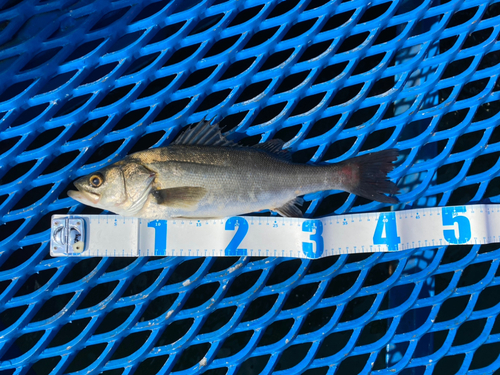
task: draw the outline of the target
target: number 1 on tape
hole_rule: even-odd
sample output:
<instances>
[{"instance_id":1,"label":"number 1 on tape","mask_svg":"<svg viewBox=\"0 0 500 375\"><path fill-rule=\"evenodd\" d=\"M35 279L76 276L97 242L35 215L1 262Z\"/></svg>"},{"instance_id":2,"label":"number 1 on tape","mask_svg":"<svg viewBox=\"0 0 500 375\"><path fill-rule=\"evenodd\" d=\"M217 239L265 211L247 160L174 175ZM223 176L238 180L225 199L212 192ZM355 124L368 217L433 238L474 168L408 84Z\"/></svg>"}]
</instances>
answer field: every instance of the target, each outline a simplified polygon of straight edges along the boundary
<instances>
[{"instance_id":1,"label":"number 1 on tape","mask_svg":"<svg viewBox=\"0 0 500 375\"><path fill-rule=\"evenodd\" d=\"M195 220L147 220L108 215L80 215L76 216L54 215L52 219L51 252L52 256L105 256L109 254L120 256L262 256L277 256L315 259L328 256L348 253L397 251L426 246L466 244L486 244L500 241L500 205L472 205L449 207L416 209L404 211L343 215L314 219L270 217L232 217L223 219Z\"/></svg>"}]
</instances>

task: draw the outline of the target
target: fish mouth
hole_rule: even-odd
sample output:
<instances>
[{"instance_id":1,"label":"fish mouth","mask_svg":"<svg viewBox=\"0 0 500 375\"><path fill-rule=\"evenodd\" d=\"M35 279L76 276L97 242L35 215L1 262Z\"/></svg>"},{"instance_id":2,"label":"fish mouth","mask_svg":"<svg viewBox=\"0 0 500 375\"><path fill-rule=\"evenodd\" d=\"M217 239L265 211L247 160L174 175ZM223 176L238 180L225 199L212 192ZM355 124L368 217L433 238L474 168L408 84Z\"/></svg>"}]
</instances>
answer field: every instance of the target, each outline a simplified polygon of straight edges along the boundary
<instances>
[{"instance_id":1,"label":"fish mouth","mask_svg":"<svg viewBox=\"0 0 500 375\"><path fill-rule=\"evenodd\" d=\"M89 203L94 205L98 203L100 199L99 195L87 192L83 192L74 190L69 190L67 193L68 196L77 201L84 204L88 205Z\"/></svg>"}]
</instances>

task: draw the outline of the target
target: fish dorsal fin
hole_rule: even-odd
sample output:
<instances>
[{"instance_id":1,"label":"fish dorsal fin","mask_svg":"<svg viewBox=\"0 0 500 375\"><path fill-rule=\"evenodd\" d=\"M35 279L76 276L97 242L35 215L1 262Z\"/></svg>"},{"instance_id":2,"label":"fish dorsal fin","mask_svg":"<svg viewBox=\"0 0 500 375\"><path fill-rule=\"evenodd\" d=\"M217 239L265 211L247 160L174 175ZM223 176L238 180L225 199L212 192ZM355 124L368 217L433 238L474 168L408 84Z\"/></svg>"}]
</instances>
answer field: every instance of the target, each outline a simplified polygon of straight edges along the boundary
<instances>
[{"instance_id":1,"label":"fish dorsal fin","mask_svg":"<svg viewBox=\"0 0 500 375\"><path fill-rule=\"evenodd\" d=\"M257 144L251 147L262 150L275 155L275 156L279 157L284 160L292 162L291 154L289 151L282 148L285 142L279 139L272 139L272 140L262 143Z\"/></svg>"},{"instance_id":2,"label":"fish dorsal fin","mask_svg":"<svg viewBox=\"0 0 500 375\"><path fill-rule=\"evenodd\" d=\"M203 120L197 124L186 129L172 144L177 145L187 145L210 146L235 147L239 147L239 145L225 138L222 134L218 123L211 125L209 121Z\"/></svg>"}]
</instances>

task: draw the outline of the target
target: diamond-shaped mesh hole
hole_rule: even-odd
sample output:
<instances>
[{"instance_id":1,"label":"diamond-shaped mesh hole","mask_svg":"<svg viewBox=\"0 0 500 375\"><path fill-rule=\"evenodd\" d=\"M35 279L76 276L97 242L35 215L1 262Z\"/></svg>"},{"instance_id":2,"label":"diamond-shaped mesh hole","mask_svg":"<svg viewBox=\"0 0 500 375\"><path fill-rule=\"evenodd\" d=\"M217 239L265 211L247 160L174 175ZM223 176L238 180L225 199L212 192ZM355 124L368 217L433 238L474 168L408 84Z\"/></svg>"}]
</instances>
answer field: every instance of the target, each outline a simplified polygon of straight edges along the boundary
<instances>
[{"instance_id":1,"label":"diamond-shaped mesh hole","mask_svg":"<svg viewBox=\"0 0 500 375\"><path fill-rule=\"evenodd\" d=\"M202 258L195 258L193 259L189 259L184 261L175 267L166 284L166 285L170 285L185 281L195 274L198 269L199 269L205 260Z\"/></svg>"},{"instance_id":2,"label":"diamond-shaped mesh hole","mask_svg":"<svg viewBox=\"0 0 500 375\"><path fill-rule=\"evenodd\" d=\"M205 98L197 108L195 112L200 112L205 111L214 107L215 107L223 102L228 97L231 92L231 89L221 91L212 93Z\"/></svg>"},{"instance_id":3,"label":"diamond-shaped mesh hole","mask_svg":"<svg viewBox=\"0 0 500 375\"><path fill-rule=\"evenodd\" d=\"M95 150L87 160L85 164L87 165L95 163L102 161L107 158L108 158L113 154L119 149L123 142L124 141L121 140L113 142L103 144L103 145Z\"/></svg>"},{"instance_id":4,"label":"diamond-shaped mesh hole","mask_svg":"<svg viewBox=\"0 0 500 375\"><path fill-rule=\"evenodd\" d=\"M259 318L263 316L270 311L278 299L278 295L274 294L275 295L270 295L257 298L254 301L253 300L243 316L241 321L244 322L254 320Z\"/></svg>"},{"instance_id":5,"label":"diamond-shaped mesh hole","mask_svg":"<svg viewBox=\"0 0 500 375\"><path fill-rule=\"evenodd\" d=\"M110 92L97 104L96 108L104 107L112 104L124 98L131 91L134 86L135 85L129 85L115 89Z\"/></svg>"},{"instance_id":6,"label":"diamond-shaped mesh hole","mask_svg":"<svg viewBox=\"0 0 500 375\"><path fill-rule=\"evenodd\" d=\"M462 354L457 354L459 355L447 356L441 358L434 368L437 373L445 373L456 374L459 370L462 365L465 356Z\"/></svg>"},{"instance_id":7,"label":"diamond-shaped mesh hole","mask_svg":"<svg viewBox=\"0 0 500 375\"><path fill-rule=\"evenodd\" d=\"M15 295L20 296L26 295L34 292L41 288L48 283L48 282L56 272L56 269L46 269L48 270L43 270L29 276L27 280L23 284L17 291Z\"/></svg>"},{"instance_id":8,"label":"diamond-shaped mesh hole","mask_svg":"<svg viewBox=\"0 0 500 375\"><path fill-rule=\"evenodd\" d=\"M29 80L23 81L12 85L4 90L4 91L0 96L0 102L7 101L15 97L20 94L28 88L34 81L33 79Z\"/></svg>"},{"instance_id":9,"label":"diamond-shaped mesh hole","mask_svg":"<svg viewBox=\"0 0 500 375\"><path fill-rule=\"evenodd\" d=\"M66 58L64 62L67 62L78 59L88 54L93 51L100 45L104 42L104 38L100 38L95 40L94 40L84 43L80 45Z\"/></svg>"},{"instance_id":10,"label":"diamond-shaped mesh hole","mask_svg":"<svg viewBox=\"0 0 500 375\"><path fill-rule=\"evenodd\" d=\"M128 6L130 7L126 7L119 9L114 10L102 16L98 22L94 24L90 31L95 31L109 26L118 20L127 13L127 11L132 7Z\"/></svg>"},{"instance_id":11,"label":"diamond-shaped mesh hole","mask_svg":"<svg viewBox=\"0 0 500 375\"><path fill-rule=\"evenodd\" d=\"M236 15L228 26L229 27L230 27L245 23L253 18L261 11L264 6L265 5L259 5L261 6L256 6L249 8L243 10Z\"/></svg>"},{"instance_id":12,"label":"diamond-shaped mesh hole","mask_svg":"<svg viewBox=\"0 0 500 375\"><path fill-rule=\"evenodd\" d=\"M32 317L32 322L36 322L47 319L51 317L61 313L64 308L72 298L75 295L72 293L67 293L69 294L59 295L55 296L47 300L33 318Z\"/></svg>"},{"instance_id":13,"label":"diamond-shaped mesh hole","mask_svg":"<svg viewBox=\"0 0 500 375\"><path fill-rule=\"evenodd\" d=\"M69 322L62 326L57 333L53 339L49 343L48 347L55 347L67 344L68 343L78 337L84 330L87 326L91 320L90 318L83 318L85 319L80 319Z\"/></svg>"},{"instance_id":14,"label":"diamond-shaped mesh hole","mask_svg":"<svg viewBox=\"0 0 500 375\"><path fill-rule=\"evenodd\" d=\"M111 63L99 66L90 73L81 83L81 85L83 85L94 82L100 80L105 77L110 73L117 67L118 63L119 62L115 62Z\"/></svg>"},{"instance_id":15,"label":"diamond-shaped mesh hole","mask_svg":"<svg viewBox=\"0 0 500 375\"><path fill-rule=\"evenodd\" d=\"M96 305L100 303L104 300L109 297L118 284L118 280L110 282L99 284L92 288L79 305L77 309L85 309Z\"/></svg>"},{"instance_id":16,"label":"diamond-shaped mesh hole","mask_svg":"<svg viewBox=\"0 0 500 375\"><path fill-rule=\"evenodd\" d=\"M262 30L254 34L244 47L244 49L247 49L255 47L262 44L267 41L271 39L276 32L278 31L279 27L273 27L268 29Z\"/></svg>"},{"instance_id":17,"label":"diamond-shaped mesh hole","mask_svg":"<svg viewBox=\"0 0 500 375\"><path fill-rule=\"evenodd\" d=\"M133 74L138 72L144 69L150 65L156 60L159 55L160 57L160 52L159 52L148 55L144 56L143 56L132 63L122 75L123 76L125 76Z\"/></svg>"},{"instance_id":18,"label":"diamond-shaped mesh hole","mask_svg":"<svg viewBox=\"0 0 500 375\"><path fill-rule=\"evenodd\" d=\"M61 47L55 47L57 48L53 48L45 50L35 55L20 71L23 72L32 69L36 68L46 63L55 56L56 56L58 52L63 48Z\"/></svg>"},{"instance_id":19,"label":"diamond-shaped mesh hole","mask_svg":"<svg viewBox=\"0 0 500 375\"><path fill-rule=\"evenodd\" d=\"M219 283L210 283L208 284L203 284L199 286L193 291L184 305L182 309L188 309L200 306L206 302L215 294L218 289L220 285Z\"/></svg>"},{"instance_id":20,"label":"diamond-shaped mesh hole","mask_svg":"<svg viewBox=\"0 0 500 375\"><path fill-rule=\"evenodd\" d=\"M27 333L22 335L13 342L11 344L9 348L3 354L1 360L6 361L11 360L20 356L26 353L32 349L39 341L43 337L44 333L43 331L37 331L35 332Z\"/></svg>"},{"instance_id":21,"label":"diamond-shaped mesh hole","mask_svg":"<svg viewBox=\"0 0 500 375\"><path fill-rule=\"evenodd\" d=\"M220 54L229 49L237 42L240 37L239 35L235 35L227 38L224 38L218 41L208 50L204 56L204 58L208 58Z\"/></svg>"},{"instance_id":22,"label":"diamond-shaped mesh hole","mask_svg":"<svg viewBox=\"0 0 500 375\"><path fill-rule=\"evenodd\" d=\"M190 98L185 98L187 99L183 99L171 102L165 106L153 121L154 122L156 122L168 119L172 117L184 109L189 103L190 102Z\"/></svg>"},{"instance_id":23,"label":"diamond-shaped mesh hole","mask_svg":"<svg viewBox=\"0 0 500 375\"><path fill-rule=\"evenodd\" d=\"M145 331L141 332L133 333L124 338L112 356L110 360L124 358L132 354L136 351L142 347L142 346L147 340L151 333L150 331Z\"/></svg>"},{"instance_id":24,"label":"diamond-shaped mesh hole","mask_svg":"<svg viewBox=\"0 0 500 375\"><path fill-rule=\"evenodd\" d=\"M330 334L324 338L315 356L317 358L323 358L328 357L337 353L348 343L352 335L352 331L341 331L335 332Z\"/></svg>"},{"instance_id":25,"label":"diamond-shaped mesh hole","mask_svg":"<svg viewBox=\"0 0 500 375\"><path fill-rule=\"evenodd\" d=\"M170 24L160 29L148 43L148 44L152 44L160 42L166 40L177 33L180 29L184 26L185 22L178 22L180 23Z\"/></svg>"},{"instance_id":26,"label":"diamond-shaped mesh hole","mask_svg":"<svg viewBox=\"0 0 500 375\"><path fill-rule=\"evenodd\" d=\"M266 285L269 286L281 283L285 281L294 275L299 269L302 264L301 260L295 259L296 260L291 260L279 263L277 266L275 266L271 274L267 280Z\"/></svg>"},{"instance_id":27,"label":"diamond-shaped mesh hole","mask_svg":"<svg viewBox=\"0 0 500 375\"><path fill-rule=\"evenodd\" d=\"M200 330L199 334L214 332L223 327L230 321L234 314L236 310L236 306L229 306L231 307L221 308L214 311L210 314Z\"/></svg>"},{"instance_id":28,"label":"diamond-shaped mesh hole","mask_svg":"<svg viewBox=\"0 0 500 375\"><path fill-rule=\"evenodd\" d=\"M462 296L460 297L450 298L443 303L440 307L439 312L436 318L436 322L441 322L450 320L455 318L459 316L464 310L469 300L469 296Z\"/></svg>"},{"instance_id":29,"label":"diamond-shaped mesh hole","mask_svg":"<svg viewBox=\"0 0 500 375\"><path fill-rule=\"evenodd\" d=\"M125 48L135 42L143 33L143 31L135 31L137 32L129 33L119 38L107 51L107 53L112 53L120 50Z\"/></svg>"},{"instance_id":30,"label":"diamond-shaped mesh hole","mask_svg":"<svg viewBox=\"0 0 500 375\"><path fill-rule=\"evenodd\" d=\"M270 345L274 344L284 338L288 334L294 323L294 319L286 319L284 320L279 320L272 323L268 326L259 341L258 346L263 346Z\"/></svg>"},{"instance_id":31,"label":"diamond-shaped mesh hole","mask_svg":"<svg viewBox=\"0 0 500 375\"><path fill-rule=\"evenodd\" d=\"M95 119L86 122L81 125L71 137L68 141L72 141L87 137L88 136L96 131L101 128L102 125L107 121L107 117L103 117Z\"/></svg>"},{"instance_id":32,"label":"diamond-shaped mesh hole","mask_svg":"<svg viewBox=\"0 0 500 375\"><path fill-rule=\"evenodd\" d=\"M481 319L479 320L473 320L465 322L460 326L455 337L453 342L453 346L465 345L473 341L478 338L483 331L486 323L486 319Z\"/></svg>"},{"instance_id":33,"label":"diamond-shaped mesh hole","mask_svg":"<svg viewBox=\"0 0 500 375\"><path fill-rule=\"evenodd\" d=\"M293 289L290 293L283 307L283 310L293 309L302 305L309 301L316 291L320 283L311 283L313 284L300 285Z\"/></svg>"},{"instance_id":34,"label":"diamond-shaped mesh hole","mask_svg":"<svg viewBox=\"0 0 500 375\"><path fill-rule=\"evenodd\" d=\"M28 306L19 306L17 307L10 308L3 310L0 314L0 321L2 324L2 330L6 329L16 322L25 312Z\"/></svg>"},{"instance_id":35,"label":"diamond-shaped mesh hole","mask_svg":"<svg viewBox=\"0 0 500 375\"><path fill-rule=\"evenodd\" d=\"M354 320L361 317L363 315L371 308L376 296L372 295L368 295L370 296L366 296L355 298L349 301L343 312L343 313L339 320L340 322L344 322Z\"/></svg>"},{"instance_id":36,"label":"diamond-shaped mesh hole","mask_svg":"<svg viewBox=\"0 0 500 375\"><path fill-rule=\"evenodd\" d=\"M254 62L255 62L256 58L249 58L245 59L236 61L228 67L219 80L223 80L235 77L241 74L251 67Z\"/></svg>"},{"instance_id":37,"label":"diamond-shaped mesh hole","mask_svg":"<svg viewBox=\"0 0 500 375\"><path fill-rule=\"evenodd\" d=\"M148 358L141 362L134 374L142 375L155 374L159 372L170 356L166 355L163 355L159 356Z\"/></svg>"},{"instance_id":38,"label":"diamond-shaped mesh hole","mask_svg":"<svg viewBox=\"0 0 500 375\"><path fill-rule=\"evenodd\" d=\"M265 355L261 356L251 357L245 360L241 365L238 371L238 373L244 374L249 373L260 373L265 369L270 357L270 355Z\"/></svg>"},{"instance_id":39,"label":"diamond-shaped mesh hole","mask_svg":"<svg viewBox=\"0 0 500 375\"><path fill-rule=\"evenodd\" d=\"M135 277L131 283L123 293L121 297L125 297L142 293L154 283L157 279L161 273L161 269L156 269L148 272L144 272Z\"/></svg>"},{"instance_id":40,"label":"diamond-shaped mesh hole","mask_svg":"<svg viewBox=\"0 0 500 375\"><path fill-rule=\"evenodd\" d=\"M300 329L299 334L304 334L312 332L317 331L326 325L330 321L334 314L336 310L336 306L332 306L330 307L322 308L314 310L308 314L306 319Z\"/></svg>"},{"instance_id":41,"label":"diamond-shaped mesh hole","mask_svg":"<svg viewBox=\"0 0 500 375\"><path fill-rule=\"evenodd\" d=\"M164 0L165 1L160 1L149 4L142 9L140 13L136 15L136 17L132 20L131 24L147 18L157 13L165 7L169 2Z\"/></svg>"},{"instance_id":42,"label":"diamond-shaped mesh hole","mask_svg":"<svg viewBox=\"0 0 500 375\"><path fill-rule=\"evenodd\" d=\"M31 245L22 248L18 248L9 255L7 259L5 256L2 260L3 262L0 267L0 272L11 270L21 265L29 260L36 252L39 249L40 245Z\"/></svg>"},{"instance_id":43,"label":"diamond-shaped mesh hole","mask_svg":"<svg viewBox=\"0 0 500 375\"><path fill-rule=\"evenodd\" d=\"M69 365L66 369L67 372L74 372L82 370L89 366L97 360L102 353L106 348L106 344L98 344L96 345L91 345L84 348L79 351L76 356Z\"/></svg>"},{"instance_id":44,"label":"diamond-shaped mesh hole","mask_svg":"<svg viewBox=\"0 0 500 375\"><path fill-rule=\"evenodd\" d=\"M12 122L11 127L14 127L22 125L27 123L35 119L39 118L40 115L46 110L49 105L48 103L43 103L45 104L36 105L29 108L25 110Z\"/></svg>"},{"instance_id":45,"label":"diamond-shaped mesh hole","mask_svg":"<svg viewBox=\"0 0 500 375\"><path fill-rule=\"evenodd\" d=\"M231 297L239 295L244 293L250 289L255 285L259 278L262 273L262 270L257 270L259 271L246 272L236 277L236 278L233 282L230 287L225 294L225 297Z\"/></svg>"},{"instance_id":46,"label":"diamond-shaped mesh hole","mask_svg":"<svg viewBox=\"0 0 500 375\"><path fill-rule=\"evenodd\" d=\"M168 345L177 341L180 339L188 332L192 325L194 320L192 319L185 319L183 320L178 320L173 322L168 325L164 331L155 344L155 347L163 346Z\"/></svg>"},{"instance_id":47,"label":"diamond-shaped mesh hole","mask_svg":"<svg viewBox=\"0 0 500 375\"><path fill-rule=\"evenodd\" d=\"M289 369L299 364L307 356L308 352L312 345L312 343L305 343L303 344L293 345L284 350L276 366L276 370L284 370Z\"/></svg>"},{"instance_id":48,"label":"diamond-shaped mesh hole","mask_svg":"<svg viewBox=\"0 0 500 375\"><path fill-rule=\"evenodd\" d=\"M366 365L369 358L369 354L362 355L352 356L345 359L341 362L338 371L338 375L357 374L361 374L363 369Z\"/></svg>"},{"instance_id":49,"label":"diamond-shaped mesh hole","mask_svg":"<svg viewBox=\"0 0 500 375\"><path fill-rule=\"evenodd\" d=\"M25 208L37 202L42 198L52 189L53 185L43 185L45 186L36 187L30 190L30 194L25 194L23 198L14 205L15 206L11 209L14 210Z\"/></svg>"},{"instance_id":50,"label":"diamond-shaped mesh hole","mask_svg":"<svg viewBox=\"0 0 500 375\"><path fill-rule=\"evenodd\" d=\"M88 94L76 97L75 97L70 100L63 105L53 117L57 117L64 116L73 112L77 110L86 104L88 100L92 97L92 94Z\"/></svg>"},{"instance_id":51,"label":"diamond-shaped mesh hole","mask_svg":"<svg viewBox=\"0 0 500 375\"><path fill-rule=\"evenodd\" d=\"M133 306L125 306L127 307L118 308L113 310L108 313L104 319L97 328L94 333L99 334L109 332L117 328L125 322L133 311L134 310ZM89 299L93 297L91 296Z\"/></svg>"},{"instance_id":52,"label":"diamond-shaped mesh hole","mask_svg":"<svg viewBox=\"0 0 500 375\"><path fill-rule=\"evenodd\" d=\"M247 331L235 333L226 338L223 344L218 351L216 358L226 358L231 356L237 353L243 349L248 343L252 337L254 331Z\"/></svg>"},{"instance_id":53,"label":"diamond-shaped mesh hole","mask_svg":"<svg viewBox=\"0 0 500 375\"><path fill-rule=\"evenodd\" d=\"M50 357L52 358L47 358L41 359L35 362L31 367L32 370L38 375L49 375L51 371L55 368L60 361L62 357Z\"/></svg>"}]
</instances>

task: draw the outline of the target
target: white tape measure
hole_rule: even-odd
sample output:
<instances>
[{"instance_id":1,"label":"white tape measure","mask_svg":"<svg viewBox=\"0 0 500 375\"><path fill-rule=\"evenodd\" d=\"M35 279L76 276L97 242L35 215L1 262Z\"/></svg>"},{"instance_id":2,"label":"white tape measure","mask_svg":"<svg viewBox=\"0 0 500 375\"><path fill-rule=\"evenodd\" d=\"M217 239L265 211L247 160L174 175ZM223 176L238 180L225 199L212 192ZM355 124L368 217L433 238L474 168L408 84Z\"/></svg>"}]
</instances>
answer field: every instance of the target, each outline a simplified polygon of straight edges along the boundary
<instances>
[{"instance_id":1,"label":"white tape measure","mask_svg":"<svg viewBox=\"0 0 500 375\"><path fill-rule=\"evenodd\" d=\"M221 219L193 219L149 220L110 215L80 215L76 216L56 215L52 216L51 256L95 256L102 257L113 256L128 257L153 256L258 256L308 258L318 258L341 254L396 251L420 247L463 244L483 244L500 242L500 205L473 205L462 206L416 209L404 211L342 215L315 219L274 217L233 217Z\"/></svg>"}]
</instances>

